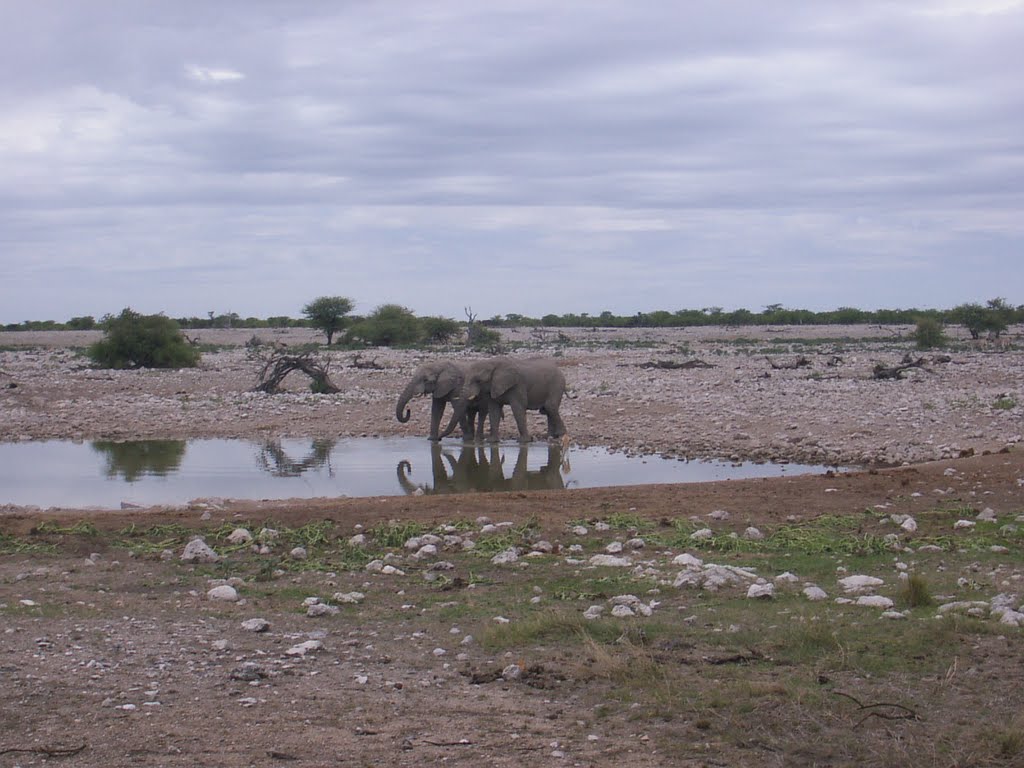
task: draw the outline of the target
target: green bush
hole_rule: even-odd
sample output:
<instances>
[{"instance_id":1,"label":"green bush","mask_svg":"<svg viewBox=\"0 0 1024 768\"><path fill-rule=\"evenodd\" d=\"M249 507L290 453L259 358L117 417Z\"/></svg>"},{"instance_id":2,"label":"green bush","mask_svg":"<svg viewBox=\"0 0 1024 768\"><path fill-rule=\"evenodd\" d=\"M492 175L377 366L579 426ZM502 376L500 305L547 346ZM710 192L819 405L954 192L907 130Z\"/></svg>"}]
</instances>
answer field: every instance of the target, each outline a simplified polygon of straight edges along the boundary
<instances>
[{"instance_id":1,"label":"green bush","mask_svg":"<svg viewBox=\"0 0 1024 768\"><path fill-rule=\"evenodd\" d=\"M99 366L107 368L172 368L195 367L200 359L200 351L189 344L175 321L162 315L142 315L126 307L118 316L108 316L103 319L104 338L89 347L88 354L92 361Z\"/></svg>"},{"instance_id":2,"label":"green bush","mask_svg":"<svg viewBox=\"0 0 1024 768\"><path fill-rule=\"evenodd\" d=\"M359 341L372 346L390 346L414 344L421 339L421 323L413 312L406 308L395 304L386 304L378 307L368 316L354 324L346 334L346 341L353 343Z\"/></svg>"},{"instance_id":3,"label":"green bush","mask_svg":"<svg viewBox=\"0 0 1024 768\"><path fill-rule=\"evenodd\" d=\"M942 324L936 318L930 317L922 317L917 320L916 327L913 335L918 349L931 349L944 346L947 341Z\"/></svg>"},{"instance_id":4,"label":"green bush","mask_svg":"<svg viewBox=\"0 0 1024 768\"><path fill-rule=\"evenodd\" d=\"M437 316L420 317L421 335L426 342L433 344L443 344L449 342L455 336L461 332L461 324L453 319Z\"/></svg>"}]
</instances>

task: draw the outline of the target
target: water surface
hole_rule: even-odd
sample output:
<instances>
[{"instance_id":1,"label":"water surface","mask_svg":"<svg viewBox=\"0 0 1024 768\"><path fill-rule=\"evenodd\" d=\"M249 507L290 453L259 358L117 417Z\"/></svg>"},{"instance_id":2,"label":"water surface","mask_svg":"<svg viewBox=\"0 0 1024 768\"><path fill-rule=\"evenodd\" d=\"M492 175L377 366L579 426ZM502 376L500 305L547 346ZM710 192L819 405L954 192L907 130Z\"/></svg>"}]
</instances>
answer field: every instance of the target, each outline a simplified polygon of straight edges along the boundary
<instances>
[{"instance_id":1,"label":"water surface","mask_svg":"<svg viewBox=\"0 0 1024 768\"><path fill-rule=\"evenodd\" d=\"M116 507L123 503L143 505L180 504L199 498L275 499L576 488L663 483L686 483L824 472L827 468L803 465L684 461L654 457L633 457L599 448L572 448L563 452L560 446L541 442L528 444L465 445L456 441L433 444L423 438L350 438L337 440L284 439L259 442L229 439L70 442L60 441L0 443L0 504L70 507Z\"/></svg>"}]
</instances>

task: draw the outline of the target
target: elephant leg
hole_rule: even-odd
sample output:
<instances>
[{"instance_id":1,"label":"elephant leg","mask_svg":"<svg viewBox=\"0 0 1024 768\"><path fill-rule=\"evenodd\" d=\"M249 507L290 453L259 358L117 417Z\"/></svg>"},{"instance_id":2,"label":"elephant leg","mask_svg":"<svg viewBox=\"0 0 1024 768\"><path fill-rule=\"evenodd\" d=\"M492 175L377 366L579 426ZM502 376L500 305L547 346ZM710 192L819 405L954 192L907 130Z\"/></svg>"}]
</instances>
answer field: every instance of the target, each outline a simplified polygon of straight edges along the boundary
<instances>
[{"instance_id":1,"label":"elephant leg","mask_svg":"<svg viewBox=\"0 0 1024 768\"><path fill-rule=\"evenodd\" d=\"M498 442L500 437L499 434L501 415L501 404L492 401L488 403L488 413L490 425L490 435L489 440L492 442Z\"/></svg>"},{"instance_id":2,"label":"elephant leg","mask_svg":"<svg viewBox=\"0 0 1024 768\"><path fill-rule=\"evenodd\" d=\"M565 426L557 410L545 409L548 426L548 437L552 439L558 439L565 435L567 431Z\"/></svg>"},{"instance_id":3,"label":"elephant leg","mask_svg":"<svg viewBox=\"0 0 1024 768\"><path fill-rule=\"evenodd\" d=\"M445 409L446 401L442 398L432 398L431 415L429 439L434 442L439 442L440 423Z\"/></svg>"},{"instance_id":4,"label":"elephant leg","mask_svg":"<svg viewBox=\"0 0 1024 768\"><path fill-rule=\"evenodd\" d=\"M519 442L524 443L532 440L528 430L526 415L526 409L524 403L514 401L509 404L514 416L519 433Z\"/></svg>"}]
</instances>

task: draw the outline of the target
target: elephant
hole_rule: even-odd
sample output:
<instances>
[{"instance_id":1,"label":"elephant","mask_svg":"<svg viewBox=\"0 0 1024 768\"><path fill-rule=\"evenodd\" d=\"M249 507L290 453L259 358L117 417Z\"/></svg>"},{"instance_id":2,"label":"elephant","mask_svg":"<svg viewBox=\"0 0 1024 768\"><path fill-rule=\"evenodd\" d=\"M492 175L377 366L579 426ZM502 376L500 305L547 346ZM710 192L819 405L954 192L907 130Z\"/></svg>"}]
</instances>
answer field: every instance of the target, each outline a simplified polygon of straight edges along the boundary
<instances>
[{"instance_id":1,"label":"elephant","mask_svg":"<svg viewBox=\"0 0 1024 768\"><path fill-rule=\"evenodd\" d=\"M520 442L528 442L532 439L527 428L526 410L537 410L547 417L547 435L549 439L562 438L567 432L559 411L560 404L566 388L565 376L553 361L541 358L518 359L507 357L498 357L471 363L460 391L452 398L453 416L441 436L448 436L474 406L481 411L486 407L490 420L490 441L499 440L499 426L502 406L507 405L511 408L518 429Z\"/></svg>"},{"instance_id":2,"label":"elephant","mask_svg":"<svg viewBox=\"0 0 1024 768\"><path fill-rule=\"evenodd\" d=\"M506 478L503 469L504 457L499 446L492 444L488 452L481 446L463 446L457 458L438 443L431 445L431 462L432 484L415 484L410 480L411 463L403 458L396 467L397 481L406 494L442 494L495 491L546 490L562 489L566 487L562 472L569 471L568 461L563 459L562 445L552 441L548 446L547 463L538 470L528 470L528 447L521 443L511 477Z\"/></svg>"},{"instance_id":3,"label":"elephant","mask_svg":"<svg viewBox=\"0 0 1024 768\"><path fill-rule=\"evenodd\" d=\"M409 402L413 397L428 394L432 395L432 401L429 439L435 442L439 440L440 423L447 403L453 401L460 391L468 371L468 364L445 360L439 360L421 364L414 372L412 377L399 397L396 406L396 417L399 422L407 423L410 417ZM463 438L469 442L476 432L476 439L482 441L484 432L484 420L483 415L487 410L487 403L481 400L460 413L456 421L462 426ZM445 437L454 430L454 423L451 429L445 432Z\"/></svg>"}]
</instances>

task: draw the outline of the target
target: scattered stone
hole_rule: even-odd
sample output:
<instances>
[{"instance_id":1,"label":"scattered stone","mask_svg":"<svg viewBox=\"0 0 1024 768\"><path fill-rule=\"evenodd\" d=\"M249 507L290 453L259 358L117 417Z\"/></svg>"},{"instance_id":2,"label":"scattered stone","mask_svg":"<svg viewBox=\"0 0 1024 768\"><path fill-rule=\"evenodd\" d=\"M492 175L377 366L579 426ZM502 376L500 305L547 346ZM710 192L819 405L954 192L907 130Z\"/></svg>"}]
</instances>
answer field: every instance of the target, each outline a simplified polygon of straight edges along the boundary
<instances>
[{"instance_id":1,"label":"scattered stone","mask_svg":"<svg viewBox=\"0 0 1024 768\"><path fill-rule=\"evenodd\" d=\"M599 618L605 612L605 607L601 605L591 605L584 611L583 615L585 619L591 620Z\"/></svg>"},{"instance_id":2,"label":"scattered stone","mask_svg":"<svg viewBox=\"0 0 1024 768\"><path fill-rule=\"evenodd\" d=\"M752 541L760 541L765 538L763 533L757 527L750 526L745 529L741 538Z\"/></svg>"},{"instance_id":3,"label":"scattered stone","mask_svg":"<svg viewBox=\"0 0 1024 768\"><path fill-rule=\"evenodd\" d=\"M752 599L756 599L769 600L774 598L774 585L771 583L762 583L764 584L754 583L748 589L747 594L747 598Z\"/></svg>"},{"instance_id":4,"label":"scattered stone","mask_svg":"<svg viewBox=\"0 0 1024 768\"><path fill-rule=\"evenodd\" d=\"M718 521L724 521L730 519L730 513L724 510L715 510L707 515L712 519Z\"/></svg>"},{"instance_id":5,"label":"scattered stone","mask_svg":"<svg viewBox=\"0 0 1024 768\"><path fill-rule=\"evenodd\" d=\"M823 601L828 599L827 593L819 587L814 585L808 585L801 591L809 601Z\"/></svg>"},{"instance_id":6,"label":"scattered stone","mask_svg":"<svg viewBox=\"0 0 1024 768\"><path fill-rule=\"evenodd\" d=\"M309 653L318 651L323 649L323 643L319 640L309 640L293 646L289 648L285 651L285 655L295 657L304 657Z\"/></svg>"},{"instance_id":7,"label":"scattered stone","mask_svg":"<svg viewBox=\"0 0 1024 768\"><path fill-rule=\"evenodd\" d=\"M589 561L590 565L598 567L631 567L632 561L627 557L618 557L613 555L603 554L599 554L591 557Z\"/></svg>"},{"instance_id":8,"label":"scattered stone","mask_svg":"<svg viewBox=\"0 0 1024 768\"><path fill-rule=\"evenodd\" d=\"M953 527L955 530L968 529L973 528L977 525L975 521L964 520L962 519L956 521Z\"/></svg>"},{"instance_id":9,"label":"scattered stone","mask_svg":"<svg viewBox=\"0 0 1024 768\"><path fill-rule=\"evenodd\" d=\"M236 528L227 538L228 542L234 545L238 545L247 544L253 541L254 537L248 529L244 528Z\"/></svg>"},{"instance_id":10,"label":"scattered stone","mask_svg":"<svg viewBox=\"0 0 1024 768\"><path fill-rule=\"evenodd\" d=\"M674 565L688 567L699 568L703 566L703 561L699 558L687 553L676 556L671 563Z\"/></svg>"},{"instance_id":11,"label":"scattered stone","mask_svg":"<svg viewBox=\"0 0 1024 768\"><path fill-rule=\"evenodd\" d=\"M714 536L714 532L708 528L704 528L696 531L690 535L689 539L696 541L703 541L712 539Z\"/></svg>"},{"instance_id":12,"label":"scattered stone","mask_svg":"<svg viewBox=\"0 0 1024 768\"><path fill-rule=\"evenodd\" d=\"M586 527L581 525L577 525L572 528L571 531L574 535L579 536L583 536L587 535L589 531Z\"/></svg>"},{"instance_id":13,"label":"scattered stone","mask_svg":"<svg viewBox=\"0 0 1024 768\"><path fill-rule=\"evenodd\" d=\"M210 589L207 593L207 598L212 601L235 602L239 601L239 596L237 590L230 585L224 584Z\"/></svg>"},{"instance_id":14,"label":"scattered stone","mask_svg":"<svg viewBox=\"0 0 1024 768\"><path fill-rule=\"evenodd\" d=\"M220 561L220 556L200 538L197 537L191 540L185 547L180 557L181 561L192 563L214 563Z\"/></svg>"},{"instance_id":15,"label":"scattered stone","mask_svg":"<svg viewBox=\"0 0 1024 768\"><path fill-rule=\"evenodd\" d=\"M308 606L306 613L308 617L317 617L337 615L340 611L339 607L324 603L318 602Z\"/></svg>"},{"instance_id":16,"label":"scattered stone","mask_svg":"<svg viewBox=\"0 0 1024 768\"><path fill-rule=\"evenodd\" d=\"M907 516L905 520L900 524L901 529L909 533L916 532L918 527L916 521L913 517Z\"/></svg>"},{"instance_id":17,"label":"scattered stone","mask_svg":"<svg viewBox=\"0 0 1024 768\"><path fill-rule=\"evenodd\" d=\"M980 512L979 512L976 519L981 522L997 522L997 516L995 512L992 508L987 507Z\"/></svg>"},{"instance_id":18,"label":"scattered stone","mask_svg":"<svg viewBox=\"0 0 1024 768\"><path fill-rule=\"evenodd\" d=\"M515 547L510 547L495 555L491 559L491 563L497 565L506 565L514 563L519 560L519 550Z\"/></svg>"},{"instance_id":19,"label":"scattered stone","mask_svg":"<svg viewBox=\"0 0 1024 768\"><path fill-rule=\"evenodd\" d=\"M517 664L508 664L502 671L501 676L505 681L513 681L518 680L522 677L523 669Z\"/></svg>"},{"instance_id":20,"label":"scattered stone","mask_svg":"<svg viewBox=\"0 0 1024 768\"><path fill-rule=\"evenodd\" d=\"M363 602L365 598L365 594L357 591L353 591L349 592L336 592L332 597L333 600L342 604L359 604Z\"/></svg>"},{"instance_id":21,"label":"scattered stone","mask_svg":"<svg viewBox=\"0 0 1024 768\"><path fill-rule=\"evenodd\" d=\"M840 586L848 593L854 593L871 591L876 587L884 584L883 580L878 578L865 575L854 575L839 579Z\"/></svg>"},{"instance_id":22,"label":"scattered stone","mask_svg":"<svg viewBox=\"0 0 1024 768\"><path fill-rule=\"evenodd\" d=\"M774 577L774 582L779 585L795 583L799 581L799 578L790 572L785 572Z\"/></svg>"},{"instance_id":23,"label":"scattered stone","mask_svg":"<svg viewBox=\"0 0 1024 768\"><path fill-rule=\"evenodd\" d=\"M862 606L880 608L887 610L893 607L894 604L892 600L886 597L878 595L862 595L856 599L855 604Z\"/></svg>"},{"instance_id":24,"label":"scattered stone","mask_svg":"<svg viewBox=\"0 0 1024 768\"><path fill-rule=\"evenodd\" d=\"M293 548L289 553L289 556L294 560L302 561L307 559L308 555L307 551L303 546Z\"/></svg>"},{"instance_id":25,"label":"scattered stone","mask_svg":"<svg viewBox=\"0 0 1024 768\"><path fill-rule=\"evenodd\" d=\"M259 633L267 632L270 627L270 622L262 618L253 618L241 622L241 627L242 629L250 632Z\"/></svg>"},{"instance_id":26,"label":"scattered stone","mask_svg":"<svg viewBox=\"0 0 1024 768\"><path fill-rule=\"evenodd\" d=\"M623 544L618 541L613 541L604 548L606 553L615 555L616 554L620 554L623 550Z\"/></svg>"},{"instance_id":27,"label":"scattered stone","mask_svg":"<svg viewBox=\"0 0 1024 768\"><path fill-rule=\"evenodd\" d=\"M627 605L620 604L612 606L611 614L613 617L620 618L632 617L636 615L631 607Z\"/></svg>"}]
</instances>

